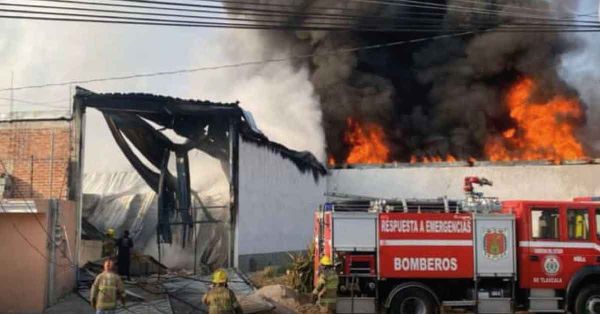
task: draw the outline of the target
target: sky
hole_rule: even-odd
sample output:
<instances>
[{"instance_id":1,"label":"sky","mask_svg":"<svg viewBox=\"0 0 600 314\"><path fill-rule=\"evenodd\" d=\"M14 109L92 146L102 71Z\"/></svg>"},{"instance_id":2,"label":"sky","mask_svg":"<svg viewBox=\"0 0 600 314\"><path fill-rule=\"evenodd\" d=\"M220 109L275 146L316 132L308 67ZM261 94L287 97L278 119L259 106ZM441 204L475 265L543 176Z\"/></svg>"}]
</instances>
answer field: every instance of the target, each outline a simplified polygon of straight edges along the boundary
<instances>
[{"instance_id":1,"label":"sky","mask_svg":"<svg viewBox=\"0 0 600 314\"><path fill-rule=\"evenodd\" d=\"M19 86L142 73L235 63L274 57L269 50L261 45L260 33L252 30L229 30L122 25L64 23L57 22L0 20L0 88L10 87L12 73L15 87ZM189 74L85 84L81 86L96 92L143 92L184 98L228 102L240 101L241 107L252 112L259 127L271 139L297 150L308 150L324 161L324 144L318 100L308 80L308 70L284 63L200 72ZM131 167L114 142L104 121L96 110L89 110L87 115L85 171L129 171ZM65 86L15 91L13 109L17 111L68 109L74 87ZM0 113L9 111L10 92L0 92ZM30 105L20 100L31 102L52 102L45 105Z\"/></svg>"},{"instance_id":2,"label":"sky","mask_svg":"<svg viewBox=\"0 0 600 314\"><path fill-rule=\"evenodd\" d=\"M123 25L91 24L0 19L0 88L10 87L12 74L15 86L30 85L105 77L244 62L282 56L263 46L259 31ZM207 71L188 74L85 84L81 86L96 92L142 92L186 98L228 102L239 101L242 107L252 112L259 127L268 137L293 149L310 151L321 160L325 159L324 139L319 108L319 100L308 80L309 74L307 68L295 68L285 62L274 64ZM599 121L600 117L600 94L598 90L600 59L600 38L595 34L570 34L581 38L584 48L565 56L561 70L564 78L578 88L583 99L589 104L588 118ZM85 161L86 171L126 171L132 169L114 142L101 116L93 110L89 110L87 119ZM48 88L15 91L14 111L69 109L74 85ZM598 10L598 0L580 0L579 12L588 13ZM0 112L8 112L10 92L0 92ZM34 106L19 100L47 103Z\"/></svg>"}]
</instances>

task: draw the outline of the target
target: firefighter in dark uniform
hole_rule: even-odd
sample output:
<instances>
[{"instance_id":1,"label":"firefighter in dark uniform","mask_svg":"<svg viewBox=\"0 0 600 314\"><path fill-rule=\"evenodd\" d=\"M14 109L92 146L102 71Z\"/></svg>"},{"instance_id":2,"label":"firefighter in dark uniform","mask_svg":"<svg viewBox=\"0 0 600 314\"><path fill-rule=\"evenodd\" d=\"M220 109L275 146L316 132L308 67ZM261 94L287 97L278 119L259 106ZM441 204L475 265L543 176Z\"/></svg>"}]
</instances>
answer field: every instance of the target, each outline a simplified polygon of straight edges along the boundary
<instances>
[{"instance_id":1,"label":"firefighter in dark uniform","mask_svg":"<svg viewBox=\"0 0 600 314\"><path fill-rule=\"evenodd\" d=\"M322 266L315 289L313 291L313 298L317 299L317 303L320 308L320 313L335 313L336 307L337 292L339 280L332 261L329 256L323 256L320 261L320 265Z\"/></svg>"},{"instance_id":2,"label":"firefighter in dark uniform","mask_svg":"<svg viewBox=\"0 0 600 314\"><path fill-rule=\"evenodd\" d=\"M208 308L208 314L241 314L243 313L235 295L227 286L228 276L225 270L221 269L217 269L213 274L212 278L213 286L203 297L202 301Z\"/></svg>"},{"instance_id":3,"label":"firefighter in dark uniform","mask_svg":"<svg viewBox=\"0 0 600 314\"><path fill-rule=\"evenodd\" d=\"M133 240L129 236L129 231L125 229L123 236L117 240L116 244L118 249L117 257L118 271L121 276L126 276L127 280L131 280L130 275L130 266L131 256L133 245Z\"/></svg>"}]
</instances>

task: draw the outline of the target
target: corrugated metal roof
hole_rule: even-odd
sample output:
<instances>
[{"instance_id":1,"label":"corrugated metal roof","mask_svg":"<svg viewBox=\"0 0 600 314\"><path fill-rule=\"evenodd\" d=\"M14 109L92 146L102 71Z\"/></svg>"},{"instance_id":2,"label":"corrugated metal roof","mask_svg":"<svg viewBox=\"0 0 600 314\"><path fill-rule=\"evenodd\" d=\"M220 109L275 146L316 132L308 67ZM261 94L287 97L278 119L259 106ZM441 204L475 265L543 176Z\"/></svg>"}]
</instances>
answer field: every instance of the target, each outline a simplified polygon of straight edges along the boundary
<instances>
[{"instance_id":1,"label":"corrugated metal roof","mask_svg":"<svg viewBox=\"0 0 600 314\"><path fill-rule=\"evenodd\" d=\"M293 162L301 172L312 172L315 179L326 174L327 170L325 166L319 162L313 154L307 151L298 151L290 149L281 144L269 140L259 129L255 124L251 114L244 112L237 102L233 103L222 103L206 101L190 100L158 95L137 93L97 93L78 87L75 98L82 102L84 106L98 109L104 112L118 112L139 114L146 118L157 119L153 122L163 121L162 125L169 125L172 121L173 117L178 115L187 117L194 116L202 116L208 114L215 114L232 115L239 118L240 132L243 139L259 146L268 148Z\"/></svg>"}]
</instances>

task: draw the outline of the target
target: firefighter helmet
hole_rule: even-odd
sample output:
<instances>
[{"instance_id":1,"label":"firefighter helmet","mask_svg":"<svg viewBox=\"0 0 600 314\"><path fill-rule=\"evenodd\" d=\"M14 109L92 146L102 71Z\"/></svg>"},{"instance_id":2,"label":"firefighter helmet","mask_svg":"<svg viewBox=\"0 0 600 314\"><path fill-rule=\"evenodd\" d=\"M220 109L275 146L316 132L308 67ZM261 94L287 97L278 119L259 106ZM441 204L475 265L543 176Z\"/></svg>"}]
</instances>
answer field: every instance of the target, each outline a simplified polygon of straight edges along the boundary
<instances>
[{"instance_id":1,"label":"firefighter helmet","mask_svg":"<svg viewBox=\"0 0 600 314\"><path fill-rule=\"evenodd\" d=\"M227 272L223 269L216 269L218 270L214 271L212 278L212 282L216 284L220 284L225 283L227 282L228 278Z\"/></svg>"},{"instance_id":2,"label":"firefighter helmet","mask_svg":"<svg viewBox=\"0 0 600 314\"><path fill-rule=\"evenodd\" d=\"M110 229L107 229L106 235L112 237L115 235L115 230L112 228L108 228Z\"/></svg>"},{"instance_id":3,"label":"firefighter helmet","mask_svg":"<svg viewBox=\"0 0 600 314\"><path fill-rule=\"evenodd\" d=\"M325 255L320 260L320 264L324 266L332 266L333 264L331 258L329 256Z\"/></svg>"}]
</instances>

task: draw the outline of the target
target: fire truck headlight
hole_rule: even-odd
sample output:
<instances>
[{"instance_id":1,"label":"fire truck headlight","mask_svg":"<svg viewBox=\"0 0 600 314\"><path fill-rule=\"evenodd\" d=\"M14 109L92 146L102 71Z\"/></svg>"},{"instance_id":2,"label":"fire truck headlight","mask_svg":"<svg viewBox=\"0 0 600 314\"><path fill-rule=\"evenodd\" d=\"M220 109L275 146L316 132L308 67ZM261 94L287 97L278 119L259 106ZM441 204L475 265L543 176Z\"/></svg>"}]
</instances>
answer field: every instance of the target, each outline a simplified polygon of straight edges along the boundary
<instances>
[{"instance_id":1,"label":"fire truck headlight","mask_svg":"<svg viewBox=\"0 0 600 314\"><path fill-rule=\"evenodd\" d=\"M368 284L368 288L371 290L375 290L376 286L375 282L369 282Z\"/></svg>"}]
</instances>

